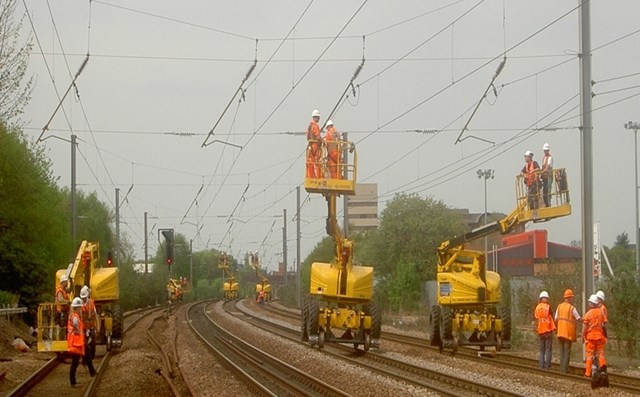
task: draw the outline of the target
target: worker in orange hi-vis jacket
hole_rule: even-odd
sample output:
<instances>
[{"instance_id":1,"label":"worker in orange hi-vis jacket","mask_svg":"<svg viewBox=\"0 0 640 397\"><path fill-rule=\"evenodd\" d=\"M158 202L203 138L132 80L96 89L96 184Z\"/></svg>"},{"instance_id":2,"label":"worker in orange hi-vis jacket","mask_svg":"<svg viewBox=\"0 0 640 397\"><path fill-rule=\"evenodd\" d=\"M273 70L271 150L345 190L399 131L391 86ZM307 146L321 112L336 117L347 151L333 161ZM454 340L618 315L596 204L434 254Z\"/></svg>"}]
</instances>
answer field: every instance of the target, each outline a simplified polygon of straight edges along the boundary
<instances>
[{"instance_id":1,"label":"worker in orange hi-vis jacket","mask_svg":"<svg viewBox=\"0 0 640 397\"><path fill-rule=\"evenodd\" d=\"M547 291L542 291L539 296L539 302L535 309L535 317L537 321L537 329L536 329L539 339L540 346L539 351L539 367L542 369L551 369L552 352L553 332L556 328L551 307L549 303L549 295Z\"/></svg>"},{"instance_id":2,"label":"worker in orange hi-vis jacket","mask_svg":"<svg viewBox=\"0 0 640 397\"><path fill-rule=\"evenodd\" d=\"M606 360L604 354L604 348L607 342L606 321L605 316L599 306L599 302L598 298L594 293L588 300L590 308L583 318L584 324L582 335L585 345L586 352L585 377L591 377L592 373L592 366L594 363L594 357L597 357L597 369L606 371Z\"/></svg>"},{"instance_id":3,"label":"worker in orange hi-vis jacket","mask_svg":"<svg viewBox=\"0 0 640 397\"><path fill-rule=\"evenodd\" d=\"M326 124L327 128L324 140L327 150L327 157L330 174L332 179L340 179L341 175L338 171L338 165L339 155L338 142L340 139L339 132L335 127L333 121L328 120Z\"/></svg>"},{"instance_id":4,"label":"worker in orange hi-vis jacket","mask_svg":"<svg viewBox=\"0 0 640 397\"><path fill-rule=\"evenodd\" d=\"M306 161L307 178L319 178L323 177L320 172L321 144L322 141L321 136L319 123L320 117L320 113L317 109L312 111L312 119L307 130L307 137L308 143Z\"/></svg>"}]
</instances>

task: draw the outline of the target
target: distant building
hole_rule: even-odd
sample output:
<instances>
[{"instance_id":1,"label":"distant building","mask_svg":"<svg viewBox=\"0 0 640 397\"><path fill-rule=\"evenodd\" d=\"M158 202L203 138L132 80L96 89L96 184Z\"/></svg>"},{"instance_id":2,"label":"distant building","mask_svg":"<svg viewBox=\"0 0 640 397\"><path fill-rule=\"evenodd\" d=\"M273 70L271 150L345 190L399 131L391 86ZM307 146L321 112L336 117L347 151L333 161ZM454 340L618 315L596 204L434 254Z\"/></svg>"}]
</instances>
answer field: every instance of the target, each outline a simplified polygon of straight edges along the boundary
<instances>
[{"instance_id":1,"label":"distant building","mask_svg":"<svg viewBox=\"0 0 640 397\"><path fill-rule=\"evenodd\" d=\"M145 273L145 264L143 263L135 263L133 266L133 270L138 273L143 274ZM148 273L152 273L155 265L156 264L150 263L149 262L147 267Z\"/></svg>"},{"instance_id":2,"label":"distant building","mask_svg":"<svg viewBox=\"0 0 640 397\"><path fill-rule=\"evenodd\" d=\"M351 231L364 231L378 228L378 201L377 184L374 183L370 184L356 184L355 191L355 195L351 195L347 198L349 222Z\"/></svg>"}]
</instances>

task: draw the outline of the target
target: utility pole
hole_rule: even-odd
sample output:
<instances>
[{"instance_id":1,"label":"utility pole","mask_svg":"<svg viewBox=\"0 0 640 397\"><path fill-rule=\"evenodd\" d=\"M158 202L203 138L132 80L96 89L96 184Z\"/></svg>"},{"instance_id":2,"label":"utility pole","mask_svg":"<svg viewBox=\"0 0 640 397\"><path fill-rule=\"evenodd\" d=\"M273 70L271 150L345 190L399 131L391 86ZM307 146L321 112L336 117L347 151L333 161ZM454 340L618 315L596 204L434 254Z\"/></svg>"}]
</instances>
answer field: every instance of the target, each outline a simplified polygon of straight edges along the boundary
<instances>
[{"instance_id":1,"label":"utility pole","mask_svg":"<svg viewBox=\"0 0 640 397\"><path fill-rule=\"evenodd\" d=\"M119 199L119 193L120 189L116 187L115 192L115 197L116 195L115 204L116 208L115 209L116 232L115 251L115 261L118 266L120 264L119 257L120 235L120 221L119 210L120 206Z\"/></svg>"},{"instance_id":2,"label":"utility pole","mask_svg":"<svg viewBox=\"0 0 640 397\"><path fill-rule=\"evenodd\" d=\"M634 139L635 161L635 177L634 181L635 199L635 218L636 256L636 270L639 275L640 273L640 231L639 220L640 216L639 211L638 182L638 162L637 139L637 133L640 128L640 126L637 122L633 122L629 121L628 123L625 123L625 128L630 130L634 130Z\"/></svg>"},{"instance_id":3,"label":"utility pole","mask_svg":"<svg viewBox=\"0 0 640 397\"><path fill-rule=\"evenodd\" d=\"M347 237L349 233L348 202L348 196L344 194L343 201L343 235ZM349 179L348 172L348 150L345 148L343 151L343 157L344 179ZM348 132L342 133L343 141L348 141Z\"/></svg>"},{"instance_id":4,"label":"utility pole","mask_svg":"<svg viewBox=\"0 0 640 397\"><path fill-rule=\"evenodd\" d=\"M144 214L144 257L145 271L144 270L145 277L148 273L148 233L147 224L148 212L145 211Z\"/></svg>"},{"instance_id":5,"label":"utility pole","mask_svg":"<svg viewBox=\"0 0 640 397\"><path fill-rule=\"evenodd\" d=\"M296 300L297 308L301 308L301 273L300 269L301 263L301 237L300 210L301 206L300 199L300 186L297 186L297 204L296 227L296 251L297 256L296 263Z\"/></svg>"},{"instance_id":6,"label":"utility pole","mask_svg":"<svg viewBox=\"0 0 640 397\"><path fill-rule=\"evenodd\" d=\"M77 135L71 135L71 227L72 243L75 248L77 241L77 234L76 223L77 219L76 196L76 141Z\"/></svg>"},{"instance_id":7,"label":"utility pole","mask_svg":"<svg viewBox=\"0 0 640 397\"><path fill-rule=\"evenodd\" d=\"M584 274L582 308L584 313L586 309L587 296L594 292L593 279L594 247L593 240L593 188L592 135L593 131L592 118L592 95L591 56L590 23L590 0L580 0L580 25L581 29L580 42L580 62L581 70L580 74L581 110L581 159L582 181L582 253Z\"/></svg>"},{"instance_id":8,"label":"utility pole","mask_svg":"<svg viewBox=\"0 0 640 397\"><path fill-rule=\"evenodd\" d=\"M283 251L284 273L284 285L286 288L288 284L287 280L288 276L288 272L287 270L288 266L287 247L287 210L283 208Z\"/></svg>"},{"instance_id":9,"label":"utility pole","mask_svg":"<svg viewBox=\"0 0 640 397\"><path fill-rule=\"evenodd\" d=\"M487 225L487 179L493 179L495 170L491 169L482 170L478 169L477 174L479 179L484 179L484 225ZM484 247L485 255L487 255L488 248L487 245L487 238L485 235L484 240Z\"/></svg>"},{"instance_id":10,"label":"utility pole","mask_svg":"<svg viewBox=\"0 0 640 397\"><path fill-rule=\"evenodd\" d=\"M192 239L190 239L190 246L189 263L190 271L189 282L191 285L191 289L193 292L193 262Z\"/></svg>"}]
</instances>

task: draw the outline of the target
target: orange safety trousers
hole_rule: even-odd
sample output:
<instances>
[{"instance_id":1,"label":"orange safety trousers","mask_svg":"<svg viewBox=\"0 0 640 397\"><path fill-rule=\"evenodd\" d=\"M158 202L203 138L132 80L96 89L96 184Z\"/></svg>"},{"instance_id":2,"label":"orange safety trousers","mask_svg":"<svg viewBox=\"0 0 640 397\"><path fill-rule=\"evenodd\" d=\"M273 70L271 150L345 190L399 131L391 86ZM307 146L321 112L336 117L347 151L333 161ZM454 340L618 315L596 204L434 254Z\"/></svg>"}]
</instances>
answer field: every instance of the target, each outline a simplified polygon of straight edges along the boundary
<instances>
[{"instance_id":1,"label":"orange safety trousers","mask_svg":"<svg viewBox=\"0 0 640 397\"><path fill-rule=\"evenodd\" d=\"M333 151L328 152L328 162L330 174L331 174L331 178L337 179L341 179L341 178L338 172L338 158L339 154L337 150Z\"/></svg>"},{"instance_id":2,"label":"orange safety trousers","mask_svg":"<svg viewBox=\"0 0 640 397\"><path fill-rule=\"evenodd\" d=\"M590 377L592 373L593 357L597 355L599 364L598 368L602 368L602 366L606 365L606 360L604 354L604 348L606 343L606 339L599 339L597 340L587 340L585 348L586 348L585 376Z\"/></svg>"},{"instance_id":3,"label":"orange safety trousers","mask_svg":"<svg viewBox=\"0 0 640 397\"><path fill-rule=\"evenodd\" d=\"M306 164L307 176L309 178L322 178L321 172L321 168L319 162L321 156L321 152L318 143L310 143L307 152Z\"/></svg>"}]
</instances>

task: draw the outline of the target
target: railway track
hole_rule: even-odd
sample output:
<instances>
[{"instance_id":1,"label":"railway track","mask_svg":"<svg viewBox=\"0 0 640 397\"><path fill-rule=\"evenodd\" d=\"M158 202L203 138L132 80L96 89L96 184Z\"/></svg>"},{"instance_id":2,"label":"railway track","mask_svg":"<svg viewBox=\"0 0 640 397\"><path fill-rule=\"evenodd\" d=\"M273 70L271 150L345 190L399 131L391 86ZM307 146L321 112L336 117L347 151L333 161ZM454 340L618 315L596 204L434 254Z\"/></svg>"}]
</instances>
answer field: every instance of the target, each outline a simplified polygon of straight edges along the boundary
<instances>
[{"instance_id":1,"label":"railway track","mask_svg":"<svg viewBox=\"0 0 640 397\"><path fill-rule=\"evenodd\" d=\"M353 347L336 344L327 344L321 352L335 358L368 370L417 387L427 389L445 396L475 396L479 395L490 396L522 396L522 394L516 393L496 387L460 377L452 374L414 365L379 354L370 351L365 354L359 354L353 355ZM225 305L225 309L229 313L256 326L300 344L308 345L300 341L300 335L298 331L285 326L273 323L249 312L237 309L227 309L231 304L235 306L235 302L229 302L230 305Z\"/></svg>"},{"instance_id":2,"label":"railway track","mask_svg":"<svg viewBox=\"0 0 640 397\"><path fill-rule=\"evenodd\" d=\"M88 397L94 395L97 386L108 365L109 360L114 352L106 351L102 356L96 355L93 361L94 366L96 369L96 376L90 378L87 371L82 365L78 367L77 376L80 386L72 387L69 386L69 367L66 365L62 365L62 359L55 357L48 361L28 378L18 386L7 394L6 397L19 397L23 396L40 397L47 397L61 394L61 390L64 390L65 397ZM146 315L158 309L147 309L130 312L124 315L125 326L124 330L125 334L132 326Z\"/></svg>"},{"instance_id":3,"label":"railway track","mask_svg":"<svg viewBox=\"0 0 640 397\"><path fill-rule=\"evenodd\" d=\"M553 371L542 370L538 368L538 360L520 356L514 353L506 352L501 352L493 357L479 356L478 350L470 348L460 348L456 354L456 357L460 357L478 363L488 364L503 368L514 369L528 373L563 379L569 378L574 381L589 384L590 380L584 377L584 368L577 366L571 366L568 374L560 373L558 364L553 364ZM640 395L640 378L609 372L610 387L625 392L636 395ZM383 331L381 336L383 340L438 351L437 347L430 346L428 340L401 334L386 332ZM299 310L268 304L262 306L265 310L287 318L300 320Z\"/></svg>"},{"instance_id":4,"label":"railway track","mask_svg":"<svg viewBox=\"0 0 640 397\"><path fill-rule=\"evenodd\" d=\"M266 396L312 396L345 397L350 395L342 391L266 353L228 332L216 323L209 315L206 310L207 302L192 305L187 312L188 322L204 343L224 362L226 367L242 379L257 395Z\"/></svg>"}]
</instances>

